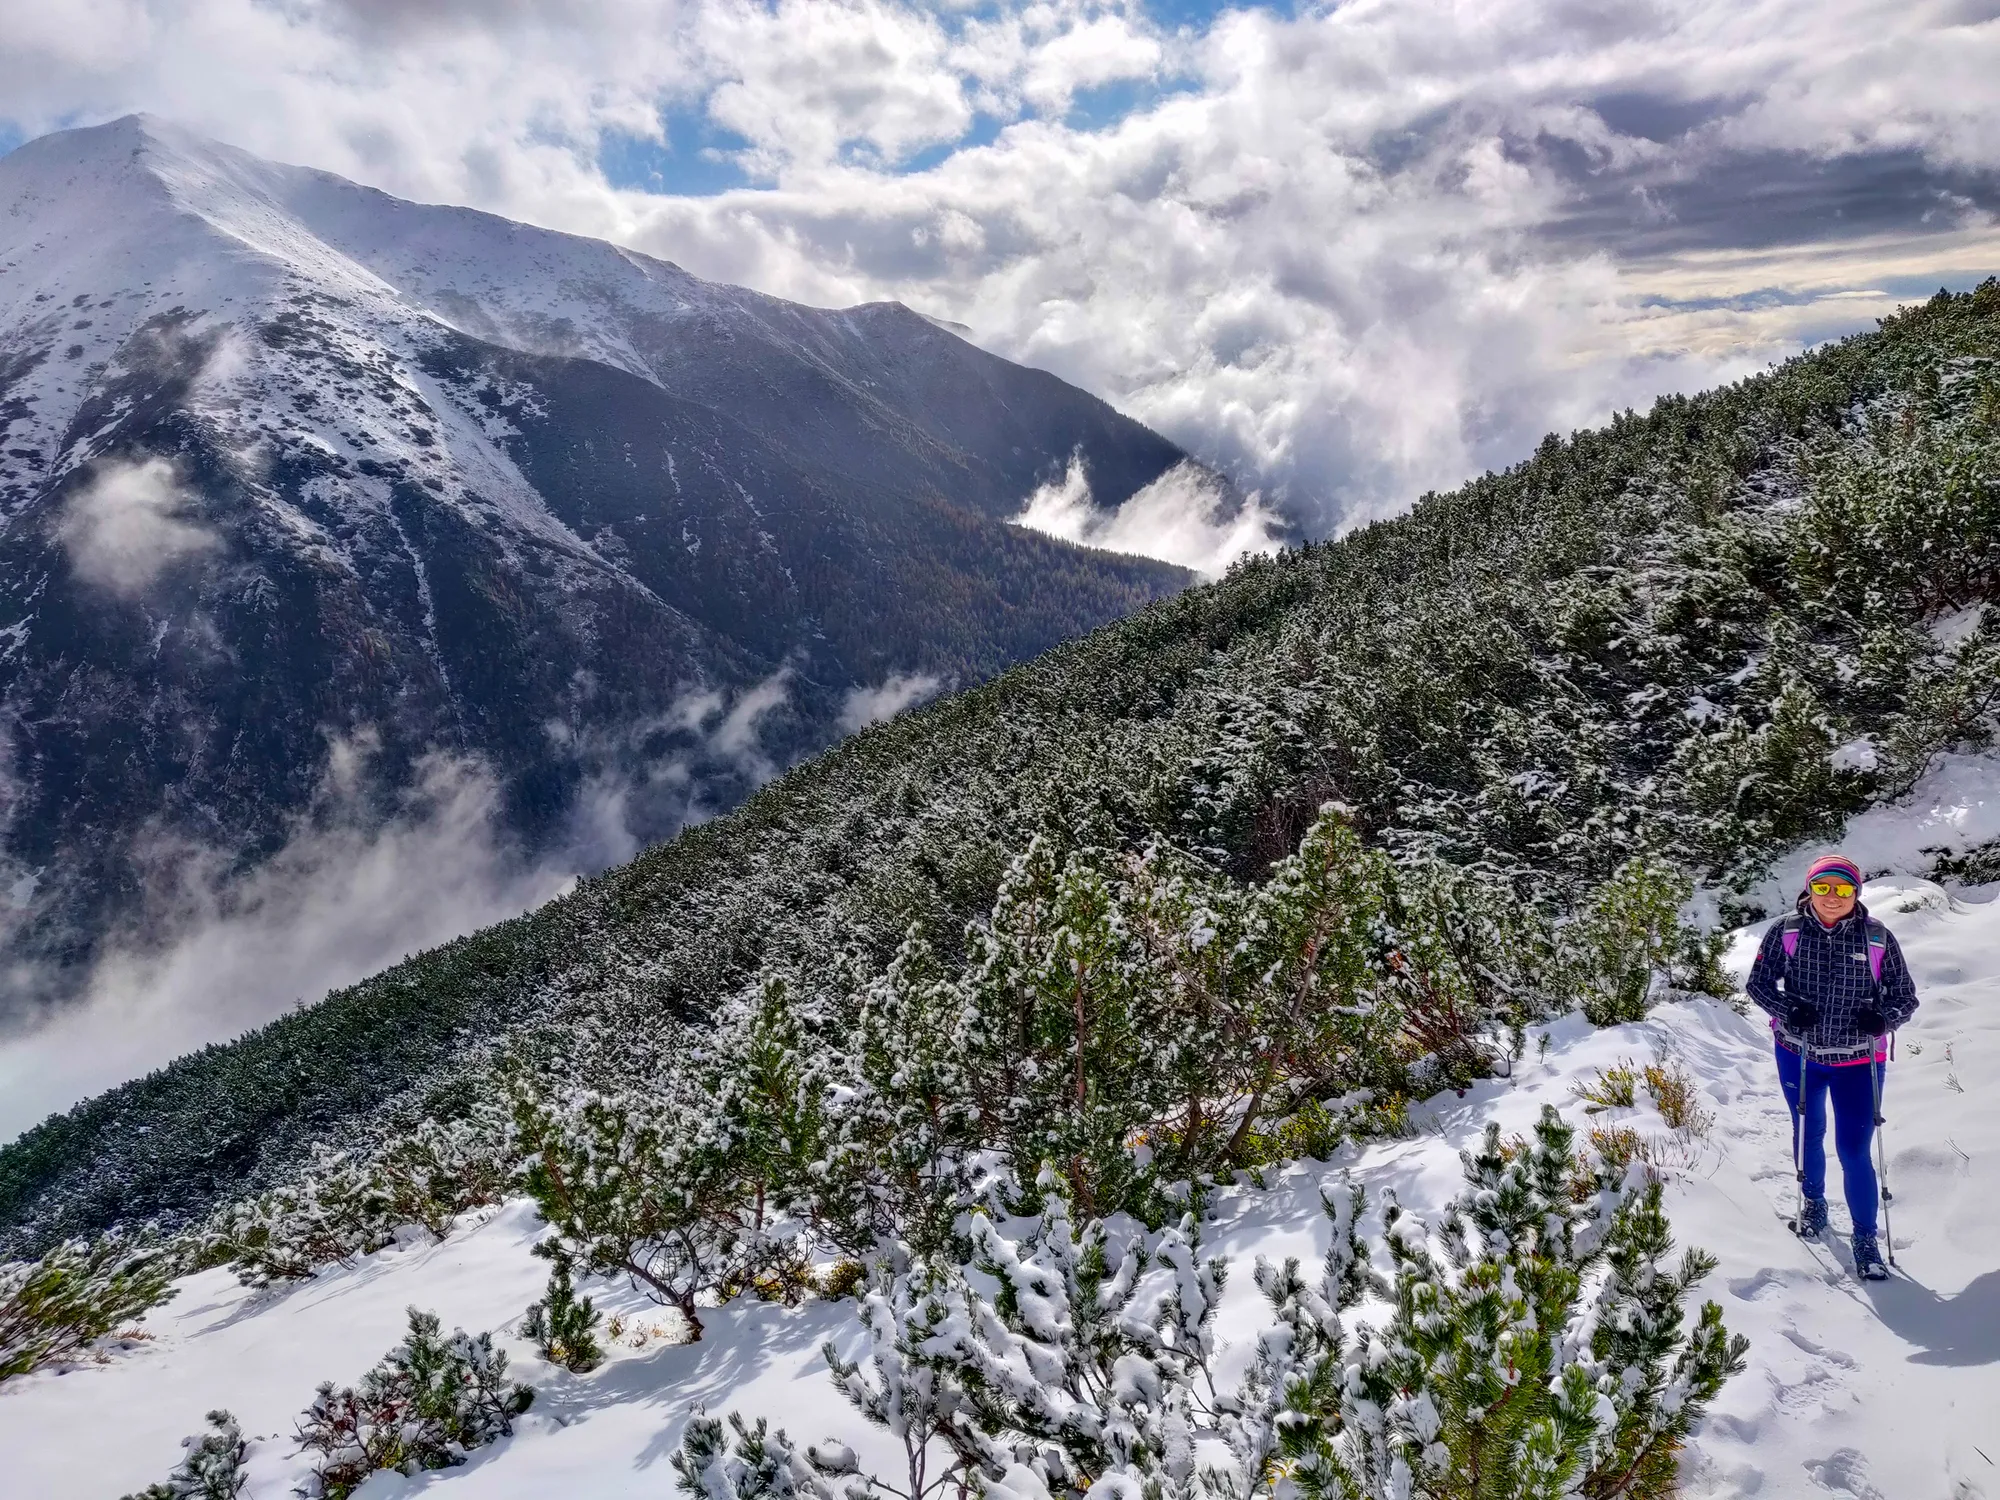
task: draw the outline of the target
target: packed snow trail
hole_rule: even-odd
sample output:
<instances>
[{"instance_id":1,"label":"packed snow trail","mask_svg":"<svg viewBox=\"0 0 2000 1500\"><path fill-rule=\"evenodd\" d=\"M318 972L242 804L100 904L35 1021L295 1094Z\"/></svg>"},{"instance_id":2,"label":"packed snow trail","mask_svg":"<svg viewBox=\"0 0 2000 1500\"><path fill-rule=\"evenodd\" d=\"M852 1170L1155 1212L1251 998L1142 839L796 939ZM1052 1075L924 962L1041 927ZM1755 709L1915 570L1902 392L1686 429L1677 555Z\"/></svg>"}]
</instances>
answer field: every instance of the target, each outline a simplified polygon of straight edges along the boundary
<instances>
[{"instance_id":1,"label":"packed snow trail","mask_svg":"<svg viewBox=\"0 0 2000 1500\"><path fill-rule=\"evenodd\" d=\"M1865 897L1897 934L1917 980L1922 1006L1902 1033L1883 1096L1895 1248L1901 1274L1882 1284L1855 1281L1846 1244L1847 1216L1830 1179L1833 1231L1822 1244L1798 1241L1783 1224L1796 1202L1788 1113L1772 1082L1772 1059L1761 1026L1746 1043L1733 1019L1707 1038L1670 1012L1656 1019L1683 1037L1683 1055L1718 1103L1714 1172L1675 1186L1670 1204L1677 1233L1718 1253L1730 1325L1754 1339L1750 1368L1717 1399L1687 1469L1692 1494L1815 1493L1860 1497L2000 1496L2000 1080L2000 887L1949 894L1928 882L1884 878L1870 883ZM1755 933L1740 936L1732 955L1739 977L1754 951Z\"/></svg>"},{"instance_id":2,"label":"packed snow trail","mask_svg":"<svg viewBox=\"0 0 2000 1500\"><path fill-rule=\"evenodd\" d=\"M1587 1117L1573 1087L1620 1061L1675 1056L1699 1083L1716 1120L1668 1191L1676 1239L1714 1251L1722 1267L1702 1290L1752 1342L1748 1369L1724 1388L1684 1462L1690 1496L1837 1496L1891 1500L2000 1500L2000 961L2000 886L1951 895L1923 881L1877 880L1866 895L1904 943L1924 1004L1901 1038L1885 1101L1900 1277L1878 1285L1853 1280L1837 1191L1834 1230L1824 1244L1801 1243L1784 1225L1795 1199L1789 1128L1763 1022L1708 1001L1663 1005L1641 1024L1596 1031L1576 1016L1535 1032L1515 1080L1491 1080L1416 1109L1417 1135L1278 1170L1218 1194L1203 1244L1231 1258L1231 1282L1216 1326L1225 1381L1240 1379L1266 1311L1249 1275L1255 1257L1318 1259L1329 1237L1318 1194L1348 1170L1368 1188L1375 1222L1385 1187L1418 1213L1434 1214L1462 1185L1457 1154L1492 1120L1524 1133L1547 1102L1581 1125L1628 1122L1648 1134L1665 1133L1648 1106ZM625 1322L605 1367L581 1377L544 1365L516 1335L522 1310L541 1291L547 1266L528 1254L540 1227L529 1205L518 1201L440 1243L390 1249L285 1290L248 1292L221 1269L185 1280L176 1299L144 1319L145 1338L66 1374L44 1372L0 1385L0 1451L6 1454L6 1493L55 1500L106 1500L163 1477L210 1407L229 1407L252 1438L249 1500L282 1500L308 1472L292 1441L293 1422L322 1378L351 1383L401 1336L407 1304L437 1310L446 1326L493 1330L539 1398L512 1438L476 1452L466 1466L414 1479L379 1474L358 1493L365 1500L436 1493L454 1500L519 1500L569 1492L601 1500L670 1494L676 1480L668 1464L691 1409L767 1416L804 1441L836 1434L871 1462L888 1463L888 1448L833 1391L817 1351L829 1336L858 1353L860 1337L848 1303L786 1308L745 1299L712 1314L701 1344L672 1344L673 1317L621 1288L593 1282L588 1293ZM1755 932L1739 935L1732 956L1742 972Z\"/></svg>"}]
</instances>

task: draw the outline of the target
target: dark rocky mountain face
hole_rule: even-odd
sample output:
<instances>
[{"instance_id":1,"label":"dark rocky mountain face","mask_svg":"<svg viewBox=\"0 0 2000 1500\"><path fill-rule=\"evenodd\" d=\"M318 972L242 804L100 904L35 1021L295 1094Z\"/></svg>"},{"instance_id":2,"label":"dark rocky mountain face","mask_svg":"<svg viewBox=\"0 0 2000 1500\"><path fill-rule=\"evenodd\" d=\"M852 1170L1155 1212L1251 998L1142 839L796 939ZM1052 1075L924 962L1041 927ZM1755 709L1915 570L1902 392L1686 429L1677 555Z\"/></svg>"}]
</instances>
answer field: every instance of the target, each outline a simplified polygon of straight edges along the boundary
<instances>
[{"instance_id":1,"label":"dark rocky mountain face","mask_svg":"<svg viewBox=\"0 0 2000 1500\"><path fill-rule=\"evenodd\" d=\"M866 692L887 683L975 681L1184 584L1187 575L1159 563L1084 551L1005 524L1032 491L1081 454L1100 504L1116 505L1187 459L1176 447L1053 377L993 358L899 305L824 312L701 281L662 261L460 210L421 207L131 119L33 141L0 162L0 1021L64 990L116 928L140 926L177 860L241 874L310 822L332 787L390 817L439 756L475 757L497 777L507 825L528 849L570 848L579 866L608 860L720 807L867 717ZM587 802L615 785L618 837L591 831Z\"/></svg>"}]
</instances>

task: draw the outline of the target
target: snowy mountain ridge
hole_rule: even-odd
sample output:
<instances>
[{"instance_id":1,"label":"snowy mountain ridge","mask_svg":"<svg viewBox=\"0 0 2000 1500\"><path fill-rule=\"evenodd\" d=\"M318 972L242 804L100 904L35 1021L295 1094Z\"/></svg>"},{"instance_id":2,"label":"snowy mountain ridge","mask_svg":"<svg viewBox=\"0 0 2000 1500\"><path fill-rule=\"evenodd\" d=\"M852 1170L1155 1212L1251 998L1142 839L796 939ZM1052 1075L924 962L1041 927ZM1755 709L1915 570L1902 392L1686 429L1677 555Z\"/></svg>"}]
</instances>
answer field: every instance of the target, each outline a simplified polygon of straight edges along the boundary
<instances>
[{"instance_id":1,"label":"snowy mountain ridge","mask_svg":"<svg viewBox=\"0 0 2000 1500\"><path fill-rule=\"evenodd\" d=\"M624 249L464 210L407 203L323 173L268 163L153 118L135 117L35 139L0 160L0 759L21 792L0 823L0 921L0 964L14 963L14 996L63 994L113 927L150 932L161 897L136 838L191 844L237 880L270 858L327 797L335 744L369 744L375 818L390 816L425 755L443 754L498 778L507 840L589 870L739 799L764 777L853 727L856 703L890 685L975 681L1185 583L1179 568L1074 548L1007 524L1037 487L1083 462L1107 508L1189 463L1178 448L1051 376L1006 363L896 304L823 311L716 284Z\"/></svg>"},{"instance_id":2,"label":"snowy mountain ridge","mask_svg":"<svg viewBox=\"0 0 2000 1500\"><path fill-rule=\"evenodd\" d=\"M671 264L604 242L506 221L477 210L412 204L316 170L274 164L149 116L130 116L107 125L38 139L0 163L0 193L12 231L0 245L0 342L30 351L43 343L41 380L14 389L16 446L51 442L76 415L85 387L75 367L112 352L150 319L178 314L242 320L247 310L271 308L305 288L348 340L422 340L410 316L523 353L593 360L669 388L698 367L681 335L692 322L817 363L864 402L878 382L839 365L859 354L878 372L916 361L941 325L892 303L826 312L697 278ZM422 465L443 457L423 444L397 444L394 420L366 409L354 415L399 458ZM240 372L225 365L208 373L221 391L249 395ZM340 433L322 421L307 428L329 450L342 446ZM72 467L92 454L70 447L61 460ZM5 496L18 501L22 470ZM1110 504L1123 498L1110 477Z\"/></svg>"},{"instance_id":3,"label":"snowy mountain ridge","mask_svg":"<svg viewBox=\"0 0 2000 1500\"><path fill-rule=\"evenodd\" d=\"M307 285L321 298L342 298L342 332L354 338L406 336L412 310L445 327L526 352L590 358L651 380L668 352L655 346L650 360L637 346L642 323L703 316L792 321L822 338L856 334L855 311L825 314L704 281L663 262L603 242L517 224L474 210L413 205L322 172L273 164L152 117L130 116L106 126L44 138L4 159L0 185L16 230L0 248L0 338L14 346L80 332L81 360L115 350L149 319L181 310L232 310L235 318ZM84 387L56 356L38 385L13 388L13 399L36 408L10 437L27 445L59 436L81 404ZM91 457L88 447L64 454L71 466ZM420 461L427 455L405 448L398 455Z\"/></svg>"}]
</instances>

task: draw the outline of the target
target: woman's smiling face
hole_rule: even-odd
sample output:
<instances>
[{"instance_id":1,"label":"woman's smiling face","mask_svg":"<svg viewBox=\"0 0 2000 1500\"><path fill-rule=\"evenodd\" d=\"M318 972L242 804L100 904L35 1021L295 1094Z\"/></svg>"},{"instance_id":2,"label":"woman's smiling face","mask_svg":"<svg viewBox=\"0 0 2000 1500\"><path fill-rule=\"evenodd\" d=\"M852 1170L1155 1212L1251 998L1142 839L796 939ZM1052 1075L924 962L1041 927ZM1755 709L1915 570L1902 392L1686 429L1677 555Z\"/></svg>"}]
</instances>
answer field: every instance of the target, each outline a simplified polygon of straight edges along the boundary
<instances>
[{"instance_id":1,"label":"woman's smiling face","mask_svg":"<svg viewBox=\"0 0 2000 1500\"><path fill-rule=\"evenodd\" d=\"M1815 890L1810 893L1811 904L1819 920L1826 926L1831 927L1851 913L1856 905L1857 896L1852 886L1848 886L1848 894L1842 895L1830 890L1826 895ZM1827 881L1822 883L1831 885L1835 882ZM1839 884L1847 884L1843 880Z\"/></svg>"}]
</instances>

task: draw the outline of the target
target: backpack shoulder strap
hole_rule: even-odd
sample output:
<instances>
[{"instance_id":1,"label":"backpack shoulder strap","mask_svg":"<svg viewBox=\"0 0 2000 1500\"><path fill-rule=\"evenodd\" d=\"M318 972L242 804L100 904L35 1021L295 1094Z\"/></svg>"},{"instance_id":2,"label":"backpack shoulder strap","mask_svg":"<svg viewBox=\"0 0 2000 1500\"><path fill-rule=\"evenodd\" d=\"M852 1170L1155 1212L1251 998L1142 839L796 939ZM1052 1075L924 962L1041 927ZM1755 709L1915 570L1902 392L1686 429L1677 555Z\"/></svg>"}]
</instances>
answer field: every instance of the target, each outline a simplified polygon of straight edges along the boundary
<instances>
[{"instance_id":1,"label":"backpack shoulder strap","mask_svg":"<svg viewBox=\"0 0 2000 1500\"><path fill-rule=\"evenodd\" d=\"M1789 960L1795 956L1799 945L1802 926L1802 918L1796 910L1783 917L1781 931L1781 944L1785 957Z\"/></svg>"},{"instance_id":2,"label":"backpack shoulder strap","mask_svg":"<svg viewBox=\"0 0 2000 1500\"><path fill-rule=\"evenodd\" d=\"M1883 922L1871 916L1867 923L1868 963L1874 984L1880 986L1888 939L1888 930Z\"/></svg>"}]
</instances>

